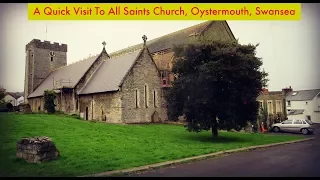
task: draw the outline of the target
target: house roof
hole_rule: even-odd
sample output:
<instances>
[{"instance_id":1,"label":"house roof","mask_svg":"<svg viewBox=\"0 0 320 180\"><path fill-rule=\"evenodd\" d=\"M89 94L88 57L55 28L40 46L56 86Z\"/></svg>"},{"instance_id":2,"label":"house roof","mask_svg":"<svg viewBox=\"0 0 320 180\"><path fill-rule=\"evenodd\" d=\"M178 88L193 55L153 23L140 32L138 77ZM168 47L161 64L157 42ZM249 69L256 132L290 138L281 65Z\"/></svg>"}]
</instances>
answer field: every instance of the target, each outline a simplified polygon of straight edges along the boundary
<instances>
[{"instance_id":1,"label":"house roof","mask_svg":"<svg viewBox=\"0 0 320 180\"><path fill-rule=\"evenodd\" d=\"M99 56L100 55L96 55L96 56L91 57L81 61L65 66L54 71L49 74L43 81L35 90L35 91L31 93L28 97L28 98L42 96L44 92L44 91L49 89L52 90L53 86L54 80L59 80L64 79L62 80L69 81L70 79L70 86L74 87L83 76L93 63Z\"/></svg>"},{"instance_id":2,"label":"house roof","mask_svg":"<svg viewBox=\"0 0 320 180\"><path fill-rule=\"evenodd\" d=\"M16 99L24 95L24 93L22 92L6 92L6 94L11 96L15 98Z\"/></svg>"},{"instance_id":3,"label":"house roof","mask_svg":"<svg viewBox=\"0 0 320 180\"><path fill-rule=\"evenodd\" d=\"M167 49L172 48L174 44L180 44L184 43L188 41L191 34L195 34L199 33L200 34L208 27L212 24L218 22L222 22L220 21L205 21L205 22L174 32L154 39L147 42L148 50L149 48L150 53L154 53L163 50ZM109 55L112 56L119 54L125 53L132 50L142 47L143 43L142 43L117 51ZM229 29L230 29L227 23L226 24ZM233 33L232 36L234 37Z\"/></svg>"},{"instance_id":4,"label":"house roof","mask_svg":"<svg viewBox=\"0 0 320 180\"><path fill-rule=\"evenodd\" d=\"M102 62L94 73L88 81L86 85L80 90L79 94L87 94L112 91L117 91L122 82L126 75L129 71L142 51L141 49L136 51L130 52L121 56L111 58L106 60Z\"/></svg>"},{"instance_id":5,"label":"house roof","mask_svg":"<svg viewBox=\"0 0 320 180\"><path fill-rule=\"evenodd\" d=\"M306 110L298 109L296 110L290 110L290 112L288 112L288 115L295 115L304 114L302 113Z\"/></svg>"},{"instance_id":6,"label":"house roof","mask_svg":"<svg viewBox=\"0 0 320 180\"><path fill-rule=\"evenodd\" d=\"M286 97L286 100L289 101L305 101L315 99L313 98L317 96L316 95L320 93L320 89L315 89L311 90L307 90L293 91L288 93Z\"/></svg>"}]
</instances>

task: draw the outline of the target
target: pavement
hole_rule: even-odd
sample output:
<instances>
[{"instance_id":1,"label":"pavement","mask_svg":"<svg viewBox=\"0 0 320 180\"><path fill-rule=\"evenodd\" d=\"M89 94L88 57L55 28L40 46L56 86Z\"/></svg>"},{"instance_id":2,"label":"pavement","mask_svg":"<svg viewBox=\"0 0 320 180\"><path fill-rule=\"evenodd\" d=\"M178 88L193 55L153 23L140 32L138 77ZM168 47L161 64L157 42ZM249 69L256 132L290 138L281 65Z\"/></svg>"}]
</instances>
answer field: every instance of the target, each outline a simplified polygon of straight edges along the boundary
<instances>
[{"instance_id":1,"label":"pavement","mask_svg":"<svg viewBox=\"0 0 320 180\"><path fill-rule=\"evenodd\" d=\"M186 164L171 166L146 172L128 175L132 177L320 177L320 125L317 125L316 133L307 136L316 138L313 140L290 144L255 150L253 151L236 153L211 159L193 162Z\"/></svg>"}]
</instances>

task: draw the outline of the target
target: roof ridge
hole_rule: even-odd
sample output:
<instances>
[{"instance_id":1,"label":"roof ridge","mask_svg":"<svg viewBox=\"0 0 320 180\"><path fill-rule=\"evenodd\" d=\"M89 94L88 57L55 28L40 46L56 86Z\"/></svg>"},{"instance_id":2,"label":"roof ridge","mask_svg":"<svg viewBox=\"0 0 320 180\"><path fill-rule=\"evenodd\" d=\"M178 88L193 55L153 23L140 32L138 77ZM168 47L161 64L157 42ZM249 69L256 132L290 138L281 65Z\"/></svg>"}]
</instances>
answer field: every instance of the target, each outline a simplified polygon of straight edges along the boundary
<instances>
[{"instance_id":1,"label":"roof ridge","mask_svg":"<svg viewBox=\"0 0 320 180\"><path fill-rule=\"evenodd\" d=\"M197 26L200 26L206 23L207 23L209 24L205 26L200 32L201 32L208 27L208 25L212 22L214 21L211 20L207 20L209 21L202 22L198 24L195 24L195 25L184 28L170 33L168 34L163 35L156 38L150 40L149 43L150 43L149 45L153 43L155 43L153 42L164 37L171 36L175 34L181 33L181 32L186 30L189 29L193 28ZM130 49L140 45L141 45L142 47L143 43L138 43L140 44L136 44L123 49L121 49L111 53L110 56L110 57L117 54L122 52L123 51L130 50ZM197 33L199 33L198 31ZM147 44L148 46L148 43Z\"/></svg>"},{"instance_id":2,"label":"roof ridge","mask_svg":"<svg viewBox=\"0 0 320 180\"><path fill-rule=\"evenodd\" d=\"M320 88L315 88L317 89L313 89L301 90L293 90L292 92L306 91L312 91L316 90L320 91Z\"/></svg>"},{"instance_id":3,"label":"roof ridge","mask_svg":"<svg viewBox=\"0 0 320 180\"><path fill-rule=\"evenodd\" d=\"M128 49L128 51L118 52L120 53L109 55L110 56L110 60L115 58L123 56L128 54L131 53L138 51L141 51L143 48L144 47L139 47L141 48Z\"/></svg>"}]
</instances>

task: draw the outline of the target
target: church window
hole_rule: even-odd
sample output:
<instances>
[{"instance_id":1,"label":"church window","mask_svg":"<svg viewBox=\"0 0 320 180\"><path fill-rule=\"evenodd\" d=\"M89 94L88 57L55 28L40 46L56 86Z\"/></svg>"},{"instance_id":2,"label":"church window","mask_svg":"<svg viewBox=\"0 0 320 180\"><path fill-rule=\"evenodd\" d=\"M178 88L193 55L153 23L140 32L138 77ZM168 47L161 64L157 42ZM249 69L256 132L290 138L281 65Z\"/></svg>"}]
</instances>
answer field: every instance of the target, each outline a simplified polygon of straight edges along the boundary
<instances>
[{"instance_id":1,"label":"church window","mask_svg":"<svg viewBox=\"0 0 320 180\"><path fill-rule=\"evenodd\" d=\"M139 92L137 88L135 91L135 107L138 108L139 108Z\"/></svg>"},{"instance_id":2,"label":"church window","mask_svg":"<svg viewBox=\"0 0 320 180\"><path fill-rule=\"evenodd\" d=\"M51 57L51 63L53 61L53 57Z\"/></svg>"},{"instance_id":3,"label":"church window","mask_svg":"<svg viewBox=\"0 0 320 180\"><path fill-rule=\"evenodd\" d=\"M146 84L144 88L145 104L145 107L148 108L148 87Z\"/></svg>"},{"instance_id":4,"label":"church window","mask_svg":"<svg viewBox=\"0 0 320 180\"><path fill-rule=\"evenodd\" d=\"M78 110L78 100L76 100L76 110Z\"/></svg>"},{"instance_id":5,"label":"church window","mask_svg":"<svg viewBox=\"0 0 320 180\"><path fill-rule=\"evenodd\" d=\"M154 90L153 95L154 108L155 107L157 107L157 95L156 97L157 93L156 95L156 90Z\"/></svg>"}]
</instances>

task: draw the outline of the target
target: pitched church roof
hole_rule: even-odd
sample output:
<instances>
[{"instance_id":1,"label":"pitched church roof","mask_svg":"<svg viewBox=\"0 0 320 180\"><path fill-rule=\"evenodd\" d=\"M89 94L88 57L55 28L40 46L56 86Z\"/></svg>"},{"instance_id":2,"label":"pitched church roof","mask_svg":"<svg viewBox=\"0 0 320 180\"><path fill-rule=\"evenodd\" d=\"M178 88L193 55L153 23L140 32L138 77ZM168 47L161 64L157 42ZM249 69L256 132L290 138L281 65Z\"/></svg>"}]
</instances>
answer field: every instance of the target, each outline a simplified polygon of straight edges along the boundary
<instances>
[{"instance_id":1,"label":"pitched church roof","mask_svg":"<svg viewBox=\"0 0 320 180\"><path fill-rule=\"evenodd\" d=\"M54 71L49 74L41 83L28 97L28 98L42 96L45 90L50 89L48 90L53 90L53 86L54 80L58 80L62 79L67 80L71 79L71 86L74 87L83 76L93 63L98 57L100 55L96 55L87 59L65 66Z\"/></svg>"},{"instance_id":2,"label":"pitched church roof","mask_svg":"<svg viewBox=\"0 0 320 180\"><path fill-rule=\"evenodd\" d=\"M174 32L154 39L147 42L148 50L149 48L150 53L154 53L163 50L167 49L172 48L174 44L181 44L187 42L191 34L199 34L203 33L206 29L215 23L220 22L224 22L226 27L230 30L232 38L235 39L234 35L233 35L227 22L225 21L205 21L205 22ZM112 53L111 56L118 54L124 53L142 47L142 43L117 51Z\"/></svg>"},{"instance_id":3,"label":"pitched church roof","mask_svg":"<svg viewBox=\"0 0 320 180\"><path fill-rule=\"evenodd\" d=\"M94 73L88 81L88 83L80 90L79 94L86 94L97 93L102 92L115 91L119 90L119 87L121 83L143 50L144 49L140 50L139 50L125 54L124 55L108 59L107 60L102 62Z\"/></svg>"},{"instance_id":4,"label":"pitched church roof","mask_svg":"<svg viewBox=\"0 0 320 180\"><path fill-rule=\"evenodd\" d=\"M97 59L99 55L97 55L81 61L76 63L74 63L56 70L50 73L36 89L28 96L29 98L42 96L44 91L48 89L53 89L53 80L70 79L72 87L76 85L93 63ZM177 31L155 39L146 42L149 52L152 53L163 50L168 49L173 47L173 44L180 44L186 42L191 34L199 33L200 34L212 24L220 21L207 21L178 31ZM115 85L119 80L121 76L116 73L110 74L109 78L103 77L99 77L98 73L99 75L104 73L100 71L96 73L95 77L92 77L92 84L89 85L90 81L86 87L81 90L81 93L91 92L95 91L99 91L103 89L115 89ZM143 43L142 43L111 53L110 55L111 59L115 58L108 63L102 63L100 68L108 69L113 72L122 72L123 67L119 66L121 63L117 63L113 60L120 59L126 59L135 55L134 51L135 52L140 52L140 50L143 46ZM111 84L103 87L99 85L103 83L96 83L98 79ZM131 60L126 61L122 63L129 65L131 61L135 61L135 58L131 57ZM234 37L226 21L223 21L227 29L228 27L233 37ZM88 87L93 86L94 83L98 87ZM107 68L108 64L115 67L108 67ZM104 80L109 79L108 82Z\"/></svg>"}]
</instances>

